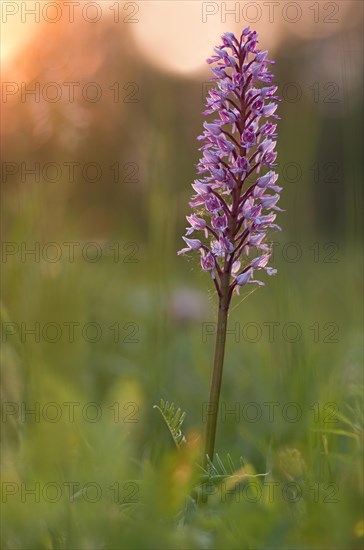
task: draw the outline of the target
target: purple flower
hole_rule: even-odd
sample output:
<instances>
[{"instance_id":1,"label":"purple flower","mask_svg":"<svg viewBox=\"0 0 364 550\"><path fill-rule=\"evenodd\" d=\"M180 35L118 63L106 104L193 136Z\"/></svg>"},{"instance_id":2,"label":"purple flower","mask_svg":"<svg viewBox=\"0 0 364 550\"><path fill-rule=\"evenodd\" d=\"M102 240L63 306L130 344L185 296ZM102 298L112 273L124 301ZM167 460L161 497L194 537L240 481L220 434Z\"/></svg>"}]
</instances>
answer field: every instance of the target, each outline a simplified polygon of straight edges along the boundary
<instances>
[{"instance_id":1,"label":"purple flower","mask_svg":"<svg viewBox=\"0 0 364 550\"><path fill-rule=\"evenodd\" d=\"M206 239L208 237L208 233L206 221L203 219L193 214L190 216L186 216L187 221L190 223L190 227L186 229L186 235L190 235L193 231L198 230L204 230L205 235Z\"/></svg>"},{"instance_id":2,"label":"purple flower","mask_svg":"<svg viewBox=\"0 0 364 550\"><path fill-rule=\"evenodd\" d=\"M213 273L213 272L215 268L215 260L214 255L210 252L207 253L207 254L203 251L201 255L201 265L203 270L209 271Z\"/></svg>"},{"instance_id":3,"label":"purple flower","mask_svg":"<svg viewBox=\"0 0 364 550\"><path fill-rule=\"evenodd\" d=\"M217 258L218 257L225 257L225 256L230 254L233 250L233 246L231 242L225 237L220 235L219 240L215 240L211 241L211 251L213 255Z\"/></svg>"},{"instance_id":4,"label":"purple flower","mask_svg":"<svg viewBox=\"0 0 364 550\"><path fill-rule=\"evenodd\" d=\"M249 269L243 272L238 275L234 275L236 284L236 288L238 295L239 293L239 287L244 286L248 284L257 284L260 286L264 286L264 283L260 281L252 279L253 275L253 268L249 268Z\"/></svg>"},{"instance_id":5,"label":"purple flower","mask_svg":"<svg viewBox=\"0 0 364 550\"><path fill-rule=\"evenodd\" d=\"M263 208L268 209L272 209L280 211L284 211L282 209L276 206L276 204L280 198L278 194L274 194L276 195L264 195L261 197L261 201Z\"/></svg>"},{"instance_id":6,"label":"purple flower","mask_svg":"<svg viewBox=\"0 0 364 550\"><path fill-rule=\"evenodd\" d=\"M253 275L253 271L252 269L248 269L248 270L236 276L236 281L239 286L242 286L248 284Z\"/></svg>"},{"instance_id":7,"label":"purple flower","mask_svg":"<svg viewBox=\"0 0 364 550\"><path fill-rule=\"evenodd\" d=\"M197 250L202 248L202 244L200 240L196 239L190 239L186 237L183 237L183 238L188 246L188 247L183 249L178 252L179 255L185 253L185 252L189 252L192 250Z\"/></svg>"},{"instance_id":8,"label":"purple flower","mask_svg":"<svg viewBox=\"0 0 364 550\"><path fill-rule=\"evenodd\" d=\"M212 227L217 230L221 232L223 232L227 227L228 222L227 217L225 214L221 216L217 216L213 218L212 219Z\"/></svg>"},{"instance_id":9,"label":"purple flower","mask_svg":"<svg viewBox=\"0 0 364 550\"><path fill-rule=\"evenodd\" d=\"M276 95L277 87L272 84L273 75L268 68L274 63L267 58L268 52L258 50L258 34L246 27L238 40L231 31L222 35L222 44L216 47L212 56L207 62L213 65L215 87L209 90L203 115L212 115L212 120L204 122L202 135L197 138L204 143L201 148L202 155L197 165L197 172L201 176L192 186L195 192L190 204L195 213L186 217L191 226L187 230L185 240L187 247L182 249L179 255L196 249L200 251L202 269L211 273L220 297L226 290L226 280L229 284L228 290L230 299L235 288L238 293L240 287L249 284L265 284L253 279L255 270L264 270L269 275L274 275L277 271L268 265L272 250L267 240L267 232L271 229L280 229L274 222L276 215L273 211L282 211L277 205L281 188L276 183L278 176L272 169L276 159L276 123L266 119L279 119L275 113L279 99ZM203 232L204 240L187 238L195 231ZM254 259L248 259L252 249L259 253ZM269 169L265 174L265 165Z\"/></svg>"},{"instance_id":10,"label":"purple flower","mask_svg":"<svg viewBox=\"0 0 364 550\"><path fill-rule=\"evenodd\" d=\"M275 185L275 183L278 179L278 175L273 171L268 171L265 175L261 177L256 180L256 186L263 188L269 188L279 193L282 189L282 188Z\"/></svg>"},{"instance_id":11,"label":"purple flower","mask_svg":"<svg viewBox=\"0 0 364 550\"><path fill-rule=\"evenodd\" d=\"M242 137L242 142L246 148L249 148L255 145L256 141L256 137L255 133L252 128L248 128L244 130Z\"/></svg>"},{"instance_id":12,"label":"purple flower","mask_svg":"<svg viewBox=\"0 0 364 550\"><path fill-rule=\"evenodd\" d=\"M217 124L210 124L206 122L204 122L204 127L207 131L207 133L209 132L216 136L220 135L221 133L221 127Z\"/></svg>"}]
</instances>

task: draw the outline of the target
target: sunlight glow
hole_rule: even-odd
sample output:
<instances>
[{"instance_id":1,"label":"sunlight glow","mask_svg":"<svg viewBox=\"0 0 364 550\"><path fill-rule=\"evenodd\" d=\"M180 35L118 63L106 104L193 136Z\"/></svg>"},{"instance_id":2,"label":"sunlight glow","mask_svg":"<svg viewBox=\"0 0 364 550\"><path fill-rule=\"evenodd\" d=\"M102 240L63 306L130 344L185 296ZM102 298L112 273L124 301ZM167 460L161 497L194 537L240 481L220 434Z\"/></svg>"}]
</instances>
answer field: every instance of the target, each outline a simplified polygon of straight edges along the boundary
<instances>
[{"instance_id":1,"label":"sunlight glow","mask_svg":"<svg viewBox=\"0 0 364 550\"><path fill-rule=\"evenodd\" d=\"M129 27L137 47L145 58L152 64L166 70L183 74L197 71L205 66L205 59L209 56L218 36L222 34L226 26L218 18L206 25L202 24L201 7L200 2L173 2L154 1L141 4L139 23Z\"/></svg>"}]
</instances>

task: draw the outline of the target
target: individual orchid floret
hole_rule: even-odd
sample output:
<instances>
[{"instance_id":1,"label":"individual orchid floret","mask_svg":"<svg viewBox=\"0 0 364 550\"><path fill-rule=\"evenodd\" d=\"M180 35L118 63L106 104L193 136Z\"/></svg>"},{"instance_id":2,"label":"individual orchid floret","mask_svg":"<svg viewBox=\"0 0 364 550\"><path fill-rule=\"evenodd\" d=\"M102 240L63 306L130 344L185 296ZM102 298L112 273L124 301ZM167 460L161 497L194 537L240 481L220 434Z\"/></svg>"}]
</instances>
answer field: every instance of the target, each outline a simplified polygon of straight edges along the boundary
<instances>
[{"instance_id":1,"label":"individual orchid floret","mask_svg":"<svg viewBox=\"0 0 364 550\"><path fill-rule=\"evenodd\" d=\"M200 240L196 239L190 239L186 237L183 237L184 240L188 246L178 252L179 255L182 254L186 252L190 252L192 250L198 250L202 248L202 244Z\"/></svg>"}]
</instances>

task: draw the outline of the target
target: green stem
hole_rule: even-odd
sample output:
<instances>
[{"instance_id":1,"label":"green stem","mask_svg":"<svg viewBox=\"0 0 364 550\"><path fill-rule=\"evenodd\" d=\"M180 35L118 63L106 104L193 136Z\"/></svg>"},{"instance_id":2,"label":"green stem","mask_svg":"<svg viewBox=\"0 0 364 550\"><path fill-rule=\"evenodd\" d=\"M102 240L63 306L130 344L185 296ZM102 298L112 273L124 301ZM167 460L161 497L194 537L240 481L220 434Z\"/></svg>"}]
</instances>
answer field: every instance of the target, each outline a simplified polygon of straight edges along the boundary
<instances>
[{"instance_id":1,"label":"green stem","mask_svg":"<svg viewBox=\"0 0 364 550\"><path fill-rule=\"evenodd\" d=\"M216 336L213 368L212 373L210 387L210 395L207 419L205 443L204 463L206 468L208 463L207 456L213 461L214 453L216 430L223 369L226 337L228 314L231 296L229 290L230 273L223 272L221 279L221 292L219 298L219 303Z\"/></svg>"}]
</instances>

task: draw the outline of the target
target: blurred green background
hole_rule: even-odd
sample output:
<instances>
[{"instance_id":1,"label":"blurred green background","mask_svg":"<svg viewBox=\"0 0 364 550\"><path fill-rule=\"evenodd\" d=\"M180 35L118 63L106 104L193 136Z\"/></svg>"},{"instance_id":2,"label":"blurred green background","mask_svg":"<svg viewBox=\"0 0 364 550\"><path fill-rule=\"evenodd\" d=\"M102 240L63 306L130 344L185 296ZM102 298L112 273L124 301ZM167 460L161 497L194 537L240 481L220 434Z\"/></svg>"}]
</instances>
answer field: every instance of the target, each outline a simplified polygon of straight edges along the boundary
<instances>
[{"instance_id":1,"label":"blurred green background","mask_svg":"<svg viewBox=\"0 0 364 550\"><path fill-rule=\"evenodd\" d=\"M277 276L252 294L243 293L232 303L216 448L223 460L228 452L237 466L241 456L248 472L268 473L267 479L278 484L274 497L250 502L240 486L230 499L218 488L208 504L194 511L185 504L198 475L204 426L204 404L208 400L216 303L213 286L195 257L178 257L198 154L196 137L201 132L203 103L211 75L205 69L188 72L164 66L152 46L166 25L174 29L175 38L163 48L173 56L174 40L189 42L189 24L201 27L201 52L206 46L206 27L211 45L219 43L220 3L210 3L217 12L203 27L200 3L174 3L186 19L164 20L173 2L138 2L127 6L120 24L104 16L95 25L76 17L75 23L39 24L24 47L4 63L2 113L2 548L61 548L196 549L305 548L336 549L361 548L364 530L362 460L363 419L361 262L362 172L361 4L354 2L334 2L313 8L302 2L303 18L290 25L278 9L274 22L267 24L267 16L257 25L261 49L270 48L281 95L278 152L283 212L278 219L284 231L272 235ZM185 425L188 448L177 455L160 414L152 407L163 397L187 410ZM147 4L156 8L147 57L140 47L135 29L148 19ZM286 495L287 483L299 484L304 494L292 502ZM133 28L124 21L135 4L139 11ZM229 17L222 29L239 31L246 24L243 19L229 26ZM56 89L48 86L55 81L63 90L59 101L49 100ZM68 82L76 82L74 101L70 101ZM21 82L37 93L21 96ZM199 33L190 39L195 52L199 50ZM99 89L103 90L96 102L88 100ZM27 27L19 22L18 35Z\"/></svg>"}]
</instances>

